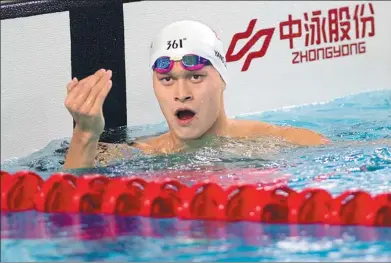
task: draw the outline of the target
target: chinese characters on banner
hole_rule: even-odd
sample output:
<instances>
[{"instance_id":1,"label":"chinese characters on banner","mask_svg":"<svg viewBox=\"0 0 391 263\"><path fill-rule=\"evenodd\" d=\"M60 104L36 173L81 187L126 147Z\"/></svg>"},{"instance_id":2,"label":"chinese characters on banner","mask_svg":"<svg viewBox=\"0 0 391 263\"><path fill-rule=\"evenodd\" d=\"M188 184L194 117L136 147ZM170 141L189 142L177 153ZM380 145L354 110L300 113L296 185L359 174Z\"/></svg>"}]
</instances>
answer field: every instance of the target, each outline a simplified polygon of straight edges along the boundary
<instances>
[{"instance_id":1,"label":"chinese characters on banner","mask_svg":"<svg viewBox=\"0 0 391 263\"><path fill-rule=\"evenodd\" d=\"M372 3L361 3L352 8L346 6L337 8L333 8L326 11L318 10L304 13L302 18L295 18L289 13L288 19L279 23L279 39L288 42L289 49L295 49L295 40L301 39L304 43L305 49L292 51L292 64L302 63L353 55L366 53L365 39L375 36L375 28L374 9ZM236 33L233 37L227 51L226 58L226 62L238 61L247 54L241 71L247 71L253 59L265 56L269 47L275 28L262 29L255 33L252 38L248 40L244 47L235 54L233 54L235 48L238 41L244 39L248 39L252 34L257 19L252 19L245 32ZM264 35L265 39L258 50L248 53L249 49L259 41Z\"/></svg>"},{"instance_id":2,"label":"chinese characters on banner","mask_svg":"<svg viewBox=\"0 0 391 263\"><path fill-rule=\"evenodd\" d=\"M301 51L296 51L292 52L293 57L292 62L293 64L353 55L365 53L366 51L364 38L375 36L375 30L374 11L372 3L356 5L352 13L348 6L330 9L324 15L321 10L312 11L311 13L304 13L303 19L294 19L290 14L287 21L280 22L279 26L280 32L280 40L289 40L289 48L294 50L294 39L305 37L304 46L309 49ZM325 48L316 46L327 44ZM351 43L341 44L346 41Z\"/></svg>"}]
</instances>

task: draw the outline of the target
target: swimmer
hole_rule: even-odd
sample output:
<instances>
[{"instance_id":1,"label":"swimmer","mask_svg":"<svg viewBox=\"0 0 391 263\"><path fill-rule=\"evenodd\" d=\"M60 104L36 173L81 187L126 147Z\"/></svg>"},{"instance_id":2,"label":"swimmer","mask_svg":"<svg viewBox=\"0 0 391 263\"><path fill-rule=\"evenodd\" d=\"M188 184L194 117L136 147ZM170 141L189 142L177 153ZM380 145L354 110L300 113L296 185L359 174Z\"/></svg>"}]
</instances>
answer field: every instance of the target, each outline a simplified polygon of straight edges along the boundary
<instances>
[{"instance_id":1,"label":"swimmer","mask_svg":"<svg viewBox=\"0 0 391 263\"><path fill-rule=\"evenodd\" d=\"M153 41L150 50L150 67L152 71L153 85L154 92L169 128L167 133L143 140L137 140L130 146L136 148L147 154L167 154L190 149L210 136L243 139L266 138L278 138L292 144L300 146L311 146L329 144L329 140L320 134L304 128L284 127L258 121L229 119L226 114L224 106L224 93L228 80L223 44L212 29L200 22L183 20L168 25L161 30ZM65 105L76 123L64 165L64 169L90 168L95 166L98 153L102 148L108 148L105 152L128 146L124 145L99 144L99 139L104 130L105 122L103 115L103 103L112 86L112 71L101 69L80 81L75 78L67 85L67 96L65 100Z\"/></svg>"}]
</instances>

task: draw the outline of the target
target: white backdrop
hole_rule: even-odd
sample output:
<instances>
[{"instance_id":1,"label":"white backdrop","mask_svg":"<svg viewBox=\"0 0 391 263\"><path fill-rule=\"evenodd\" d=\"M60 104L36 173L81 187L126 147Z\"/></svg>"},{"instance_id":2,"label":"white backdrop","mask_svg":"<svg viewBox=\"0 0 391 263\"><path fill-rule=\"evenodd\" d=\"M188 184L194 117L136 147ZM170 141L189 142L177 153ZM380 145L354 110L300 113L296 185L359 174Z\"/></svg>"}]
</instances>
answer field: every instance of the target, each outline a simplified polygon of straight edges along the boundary
<instances>
[{"instance_id":1,"label":"white backdrop","mask_svg":"<svg viewBox=\"0 0 391 263\"><path fill-rule=\"evenodd\" d=\"M6 20L1 21L1 161L14 157L24 156L34 151L42 148L49 142L54 139L70 136L72 131L72 119L69 113L64 109L64 100L66 93L66 85L71 75L69 15L67 12Z\"/></svg>"}]
</instances>

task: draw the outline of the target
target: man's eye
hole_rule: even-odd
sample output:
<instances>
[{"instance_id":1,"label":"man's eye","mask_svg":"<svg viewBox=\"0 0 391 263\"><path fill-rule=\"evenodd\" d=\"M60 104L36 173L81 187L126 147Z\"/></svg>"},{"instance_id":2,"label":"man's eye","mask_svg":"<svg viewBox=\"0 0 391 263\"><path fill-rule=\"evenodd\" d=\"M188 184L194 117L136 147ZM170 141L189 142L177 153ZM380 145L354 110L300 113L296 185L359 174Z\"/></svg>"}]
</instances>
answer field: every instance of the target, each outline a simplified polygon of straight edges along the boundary
<instances>
[{"instance_id":1,"label":"man's eye","mask_svg":"<svg viewBox=\"0 0 391 263\"><path fill-rule=\"evenodd\" d=\"M205 77L203 75L199 75L195 74L191 76L191 79L195 81L199 81L203 79L201 78Z\"/></svg>"},{"instance_id":2,"label":"man's eye","mask_svg":"<svg viewBox=\"0 0 391 263\"><path fill-rule=\"evenodd\" d=\"M173 79L171 77L164 77L159 80L161 81L169 82Z\"/></svg>"}]
</instances>

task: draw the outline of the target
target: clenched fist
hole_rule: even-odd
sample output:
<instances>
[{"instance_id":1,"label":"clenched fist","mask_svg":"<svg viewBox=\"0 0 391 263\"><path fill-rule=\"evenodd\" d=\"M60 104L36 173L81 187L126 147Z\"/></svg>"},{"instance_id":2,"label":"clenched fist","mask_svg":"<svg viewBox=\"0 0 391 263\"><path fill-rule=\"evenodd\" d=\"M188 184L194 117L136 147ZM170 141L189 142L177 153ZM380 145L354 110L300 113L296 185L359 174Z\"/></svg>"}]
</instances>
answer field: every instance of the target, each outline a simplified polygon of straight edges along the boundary
<instances>
[{"instance_id":1,"label":"clenched fist","mask_svg":"<svg viewBox=\"0 0 391 263\"><path fill-rule=\"evenodd\" d=\"M100 69L96 73L85 78L79 81L75 78L67 85L67 96L64 104L72 116L76 124L75 129L83 133L87 133L93 137L98 138L103 132L105 124L103 113L103 103L112 86L111 78L113 73L109 70Z\"/></svg>"}]
</instances>

